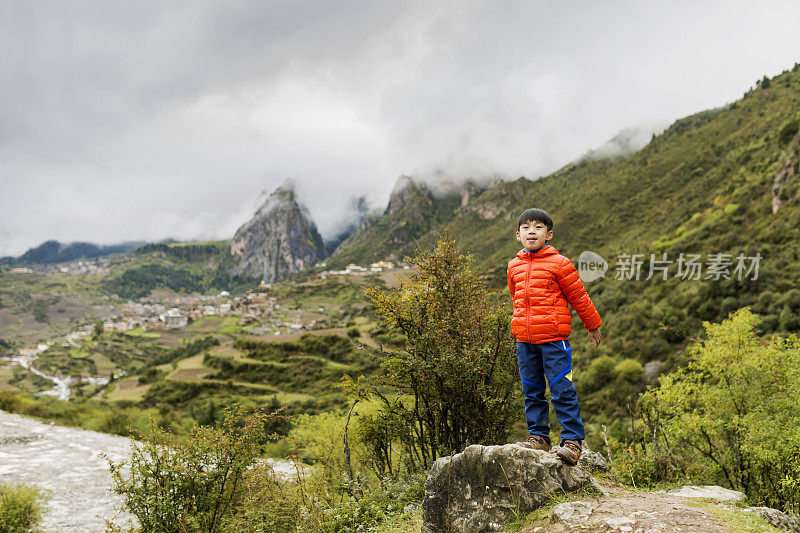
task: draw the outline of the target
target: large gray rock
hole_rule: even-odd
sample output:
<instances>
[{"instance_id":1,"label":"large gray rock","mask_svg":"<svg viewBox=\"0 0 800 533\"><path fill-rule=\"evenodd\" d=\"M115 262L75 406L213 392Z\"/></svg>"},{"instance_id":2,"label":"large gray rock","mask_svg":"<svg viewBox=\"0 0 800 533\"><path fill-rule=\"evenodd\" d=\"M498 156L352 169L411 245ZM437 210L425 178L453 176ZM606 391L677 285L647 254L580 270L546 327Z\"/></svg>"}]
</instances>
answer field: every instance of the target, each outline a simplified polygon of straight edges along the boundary
<instances>
[{"instance_id":1,"label":"large gray rock","mask_svg":"<svg viewBox=\"0 0 800 533\"><path fill-rule=\"evenodd\" d=\"M793 517L776 509L765 507L750 507L743 510L746 512L751 512L756 514L761 517L774 527L785 531L800 532L800 519L796 517Z\"/></svg>"},{"instance_id":2,"label":"large gray rock","mask_svg":"<svg viewBox=\"0 0 800 533\"><path fill-rule=\"evenodd\" d=\"M667 494L690 498L703 498L714 499L726 502L736 502L744 500L745 496L742 492L735 491L718 486L682 486L681 488L668 490Z\"/></svg>"},{"instance_id":3,"label":"large gray rock","mask_svg":"<svg viewBox=\"0 0 800 533\"><path fill-rule=\"evenodd\" d=\"M579 465L593 473L608 473L610 470L604 457L599 453L591 450L584 444L579 462Z\"/></svg>"},{"instance_id":4,"label":"large gray rock","mask_svg":"<svg viewBox=\"0 0 800 533\"><path fill-rule=\"evenodd\" d=\"M579 466L572 467L565 464L553 454L529 449L513 444L501 446L471 445L461 453L438 459L432 467L426 482L423 506L423 533L439 533L452 532L475 533L501 530L504 524L541 506L551 494L569 492L597 486L590 474Z\"/></svg>"}]
</instances>

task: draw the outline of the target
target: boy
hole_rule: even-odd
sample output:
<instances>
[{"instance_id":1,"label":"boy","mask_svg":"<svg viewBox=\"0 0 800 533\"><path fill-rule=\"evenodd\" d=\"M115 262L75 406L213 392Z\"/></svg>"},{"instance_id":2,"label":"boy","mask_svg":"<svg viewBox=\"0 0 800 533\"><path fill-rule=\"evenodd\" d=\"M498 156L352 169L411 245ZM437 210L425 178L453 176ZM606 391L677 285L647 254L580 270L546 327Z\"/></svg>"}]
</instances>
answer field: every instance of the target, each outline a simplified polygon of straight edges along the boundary
<instances>
[{"instance_id":1,"label":"boy","mask_svg":"<svg viewBox=\"0 0 800 533\"><path fill-rule=\"evenodd\" d=\"M597 347L601 341L600 327L601 318L587 294L576 270L570 261L546 242L553 238L553 222L549 214L540 209L527 209L518 217L516 237L524 247L507 265L508 286L512 297L514 310L511 322L512 332L517 340L517 355L525 402L525 414L530 437L519 445L550 452L548 405L545 395L545 384L549 384L552 402L562 429L560 445L555 453L567 464L576 465L581 455L581 442L584 438L584 427L580 415L576 390L571 381L571 348L568 341L571 329L571 316L567 303L573 307L588 331L590 342Z\"/></svg>"}]
</instances>

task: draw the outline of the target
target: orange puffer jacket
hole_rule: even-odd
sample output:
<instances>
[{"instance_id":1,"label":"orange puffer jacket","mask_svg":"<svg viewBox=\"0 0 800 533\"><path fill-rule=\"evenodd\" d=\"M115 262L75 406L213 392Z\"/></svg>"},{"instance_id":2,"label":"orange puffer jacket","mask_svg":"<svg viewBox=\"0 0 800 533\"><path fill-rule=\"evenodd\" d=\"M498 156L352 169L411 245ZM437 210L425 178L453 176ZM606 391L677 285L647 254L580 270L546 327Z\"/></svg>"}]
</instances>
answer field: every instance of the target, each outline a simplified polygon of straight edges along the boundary
<instances>
[{"instance_id":1,"label":"orange puffer jacket","mask_svg":"<svg viewBox=\"0 0 800 533\"><path fill-rule=\"evenodd\" d=\"M533 252L522 250L508 264L508 285L513 301L514 310L511 325L513 335L521 342L538 343L568 339L571 331L571 316L567 303L573 307L587 329L592 330L598 328L602 322L580 279L577 271L570 261L549 244Z\"/></svg>"}]
</instances>

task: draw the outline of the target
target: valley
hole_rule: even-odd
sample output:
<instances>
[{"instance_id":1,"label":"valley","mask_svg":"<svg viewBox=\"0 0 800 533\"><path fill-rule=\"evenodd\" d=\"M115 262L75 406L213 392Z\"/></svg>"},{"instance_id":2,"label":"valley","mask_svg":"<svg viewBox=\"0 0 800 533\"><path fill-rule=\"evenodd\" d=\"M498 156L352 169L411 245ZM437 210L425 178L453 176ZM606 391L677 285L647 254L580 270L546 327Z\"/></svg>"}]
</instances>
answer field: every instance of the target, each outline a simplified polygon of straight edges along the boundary
<instances>
[{"instance_id":1,"label":"valley","mask_svg":"<svg viewBox=\"0 0 800 533\"><path fill-rule=\"evenodd\" d=\"M0 266L0 408L44 421L146 440L164 437L194 443L198 431L219 428L229 406L275 414L259 420L258 453L282 459L291 455L318 467L319 500L289 490L281 496L306 510L324 500L320 515L346 519L347 505L370 506L372 493L400 517L396 504L421 501L421 475L435 458L451 454L446 442L426 442L432 433L452 436L476 420L495 422L485 414L497 399L487 383L455 385L467 373L452 354L475 356L473 374L489 376L500 360L505 366L502 401L521 405L511 337L504 328L510 311L506 264L520 248L514 237L516 216L531 206L547 209L555 222L551 244L575 264L583 252L599 257L607 267L599 277L583 280L603 320L603 344L593 348L577 315L572 320L570 373L580 397L587 444L615 459L614 477L633 486L667 486L678 482L719 483L743 491L752 502L792 511L799 485L797 362L800 329L800 64L771 79L761 80L739 100L677 120L643 148L613 157L590 153L546 177L475 183L472 179L442 186L402 176L384 209L365 214L329 256L307 211L289 188L278 188L231 241L148 243L122 253L46 265L11 261ZM464 323L479 302L492 313L496 353L467 350L484 318ZM470 405L484 418L464 417L452 427L442 420L475 390L485 395ZM527 434L521 415L488 436L513 443ZM466 275L479 297L473 302L449 293L451 280ZM737 258L758 261L758 268L740 277L720 266ZM676 259L702 257L705 275L687 276ZM440 250L425 269L405 256ZM401 285L398 278L423 272L430 277ZM627 275L630 259L651 276Z\"/></svg>"},{"instance_id":2,"label":"valley","mask_svg":"<svg viewBox=\"0 0 800 533\"><path fill-rule=\"evenodd\" d=\"M136 266L139 257L116 257L108 273L86 275L64 267L41 272L0 274L0 292L11 302L22 301L20 294L30 295L30 300L41 301L52 288L80 291L72 297L86 302L81 313L75 312L68 323L60 320L60 306L50 305L44 322L37 322L28 308L21 304L6 310L19 321L29 320L40 327L27 333L6 322L0 332L7 349L0 361L0 394L24 394L34 405L50 398L83 405L84 414L64 416L59 421L83 426L91 418L91 428L127 435L134 429L103 415L103 410L122 410L129 423L144 420L145 413L157 412L181 434L189 427L189 421L205 415L205 423L213 422L214 413L233 401L284 406L289 413L317 412L343 405L341 396L332 387L343 374L357 375L374 372L378 365L370 353L386 343L387 337L367 308L360 289L368 284L383 287L398 286L398 274L408 271L353 266L350 272L318 269L314 274L273 284L252 283L253 289L232 296L226 290L210 295L177 293L162 288L134 301L100 293L114 276ZM282 353L267 357L258 352L262 346L277 346Z\"/></svg>"}]
</instances>

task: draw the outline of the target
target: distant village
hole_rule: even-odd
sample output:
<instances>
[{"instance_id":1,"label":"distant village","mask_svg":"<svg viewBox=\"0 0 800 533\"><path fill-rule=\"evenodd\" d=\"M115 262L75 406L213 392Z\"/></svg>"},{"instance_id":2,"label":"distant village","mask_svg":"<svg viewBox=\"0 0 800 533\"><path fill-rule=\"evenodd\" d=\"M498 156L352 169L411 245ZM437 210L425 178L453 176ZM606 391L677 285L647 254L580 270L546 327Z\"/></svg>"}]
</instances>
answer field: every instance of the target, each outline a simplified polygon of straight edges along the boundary
<instances>
[{"instance_id":1,"label":"distant village","mask_svg":"<svg viewBox=\"0 0 800 533\"><path fill-rule=\"evenodd\" d=\"M109 273L109 266L112 262L110 258L100 257L101 258L75 261L64 263L37 265L33 267L12 267L6 271L11 274L52 273L56 272L58 273L74 275L83 274L105 274Z\"/></svg>"},{"instance_id":2,"label":"distant village","mask_svg":"<svg viewBox=\"0 0 800 533\"><path fill-rule=\"evenodd\" d=\"M120 307L121 312L102 322L103 332L127 332L138 328L147 331L171 330L185 327L190 323L208 316L239 316L239 326L258 324L248 329L251 333L259 335L288 333L322 327L328 322L325 318L303 322L299 311L288 321L285 313L280 313L281 306L275 297L269 295L270 284L262 282L258 288L241 296L232 296L225 290L216 295L175 296L166 300L150 301L145 297L137 301L128 301ZM330 276L367 275L397 268L394 263L387 261L379 261L366 267L354 264L347 265L343 270L328 270L318 273L319 278L325 279ZM108 265L102 258L94 261L77 261L49 269L67 274L98 273ZM60 340L76 346L79 339L92 335L96 324L85 324L75 329ZM35 348L25 348L18 350L18 356L28 364L57 341L52 341L41 343ZM32 273L30 268L14 268L10 273ZM326 268L326 262L316 263L316 268ZM309 311L325 312L324 307ZM400 267L407 270L408 266Z\"/></svg>"},{"instance_id":3,"label":"distant village","mask_svg":"<svg viewBox=\"0 0 800 533\"><path fill-rule=\"evenodd\" d=\"M347 275L364 273L369 272L380 272L395 268L395 266L392 262L384 261L378 261L380 262L373 263L368 267L364 267L354 264L347 265L344 270L332 270L324 271L319 274L320 278L325 279L329 276L336 275ZM326 267L326 262L316 263L315 267ZM401 268L408 270L410 268L406 265Z\"/></svg>"}]
</instances>

